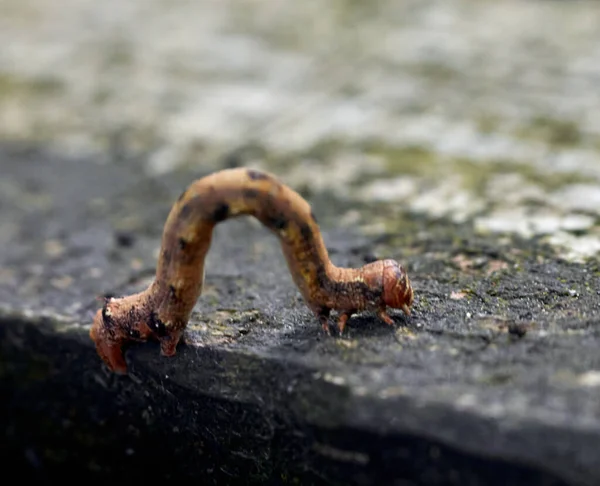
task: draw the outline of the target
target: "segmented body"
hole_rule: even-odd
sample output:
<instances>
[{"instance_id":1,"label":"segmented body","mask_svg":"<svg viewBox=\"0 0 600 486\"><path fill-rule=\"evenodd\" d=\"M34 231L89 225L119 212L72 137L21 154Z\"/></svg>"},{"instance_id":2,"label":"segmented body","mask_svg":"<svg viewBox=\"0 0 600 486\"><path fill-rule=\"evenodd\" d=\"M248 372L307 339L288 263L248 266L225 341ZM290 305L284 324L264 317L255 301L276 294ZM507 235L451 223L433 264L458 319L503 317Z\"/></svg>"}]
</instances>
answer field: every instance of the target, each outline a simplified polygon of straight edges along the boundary
<instances>
[{"instance_id":1,"label":"segmented body","mask_svg":"<svg viewBox=\"0 0 600 486\"><path fill-rule=\"evenodd\" d=\"M205 258L210 247L214 226L225 220L244 215L252 215L277 235L293 279L309 307L319 319L325 330L329 331L328 317L332 309L339 311L338 327L341 333L351 313L363 310L375 310L382 319L389 324L393 322L386 312L386 306L402 308L407 315L413 300L412 288L404 269L394 260L380 260L357 269L339 268L331 263L318 225L309 205L300 195L268 173L242 168L221 171L195 181L182 194L172 208L165 224L155 279L148 289L138 294L118 299L107 299L104 306L96 315L90 334L96 345L99 354L113 371L126 372L126 366L121 347L128 341L159 338L163 355L173 355L194 306L202 292Z\"/></svg>"}]
</instances>

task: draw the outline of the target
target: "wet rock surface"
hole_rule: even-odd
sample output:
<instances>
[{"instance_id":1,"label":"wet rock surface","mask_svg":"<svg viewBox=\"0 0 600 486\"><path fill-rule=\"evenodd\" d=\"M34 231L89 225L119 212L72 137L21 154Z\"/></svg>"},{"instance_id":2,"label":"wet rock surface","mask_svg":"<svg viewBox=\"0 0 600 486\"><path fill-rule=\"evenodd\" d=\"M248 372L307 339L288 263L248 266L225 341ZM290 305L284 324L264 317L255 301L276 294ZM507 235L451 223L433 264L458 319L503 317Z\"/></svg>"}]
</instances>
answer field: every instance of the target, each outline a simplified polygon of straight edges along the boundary
<instances>
[{"instance_id":1,"label":"wet rock surface","mask_svg":"<svg viewBox=\"0 0 600 486\"><path fill-rule=\"evenodd\" d=\"M595 485L600 483L600 163L599 75L600 10L594 2L317 2L115 2L59 1L60 5L7 0L0 9L0 400L3 439L0 451L19 475L33 478L192 479L215 483L542 485ZM393 257L405 263L417 295L411 319L395 313L393 329L366 313L352 318L343 338L324 336L289 277L276 239L252 220L229 221L217 228L207 264L207 281L176 357L161 358L156 344L133 345L126 354L131 374L120 378L105 371L88 337L89 324L103 294L124 295L144 288L153 277L163 224L173 201L192 180L216 169L245 165L270 170L312 202L334 264L357 266L374 258Z\"/></svg>"},{"instance_id":2,"label":"wet rock surface","mask_svg":"<svg viewBox=\"0 0 600 486\"><path fill-rule=\"evenodd\" d=\"M104 370L86 333L101 293L127 294L146 285L152 276L163 219L185 180L201 174L186 174L154 180L140 178L130 166L102 165L62 159L34 150L5 149L2 153L5 181L16 192L3 200L2 228L13 227L2 252L2 370L8 451L30 474L64 473L69 467L84 475L136 474L142 465L166 477L203 477L219 481L247 476L254 481L289 480L370 483L394 476L421 484L443 484L450 480L463 484L593 484L599 476L596 445L600 435L600 387L598 266L569 263L527 240L501 244L452 226L431 231L425 221L412 221L417 228L389 255L404 260L412 276L417 297L411 320L395 314L396 326L391 329L367 314L352 318L344 338L326 337L303 304L289 277L275 238L248 220L230 221L218 227L208 263L207 285L175 359L161 358L155 344L138 345L129 350L130 377L114 377ZM325 233L334 260L339 264L360 265L380 243L339 228ZM32 191L44 201L43 209L24 204ZM85 186L80 202L69 189ZM394 233L379 238L396 239Z\"/></svg>"}]
</instances>

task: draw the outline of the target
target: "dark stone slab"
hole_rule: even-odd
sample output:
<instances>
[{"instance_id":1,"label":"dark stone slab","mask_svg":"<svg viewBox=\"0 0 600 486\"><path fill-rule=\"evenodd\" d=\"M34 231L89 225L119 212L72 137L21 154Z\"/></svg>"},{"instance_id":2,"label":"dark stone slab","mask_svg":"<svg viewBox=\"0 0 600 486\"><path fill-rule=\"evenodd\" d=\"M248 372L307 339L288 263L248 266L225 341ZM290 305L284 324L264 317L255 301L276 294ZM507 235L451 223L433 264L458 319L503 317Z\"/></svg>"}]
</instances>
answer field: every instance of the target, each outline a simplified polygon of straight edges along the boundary
<instances>
[{"instance_id":1,"label":"dark stone slab","mask_svg":"<svg viewBox=\"0 0 600 486\"><path fill-rule=\"evenodd\" d=\"M126 294L143 287L151 280L162 226L172 202L190 181L203 173L181 173L158 180L142 177L135 160L119 165L62 159L41 151L12 147L1 150L0 221L0 329L3 454L22 477L136 478L195 479L207 483L240 482L370 484L594 485L600 483L600 387L594 384L594 371L600 371L598 263L578 265L557 260L549 249L527 241L498 242L474 235L466 228L413 220L418 230L390 255L406 262L417 293L414 316L408 321L396 313L397 327L389 328L367 314L351 319L344 339L325 337L293 287L275 238L249 220L230 221L218 227L207 265L207 285L176 358L161 358L154 343L134 346L127 353L131 374L119 378L103 369L86 332L103 293ZM335 263L360 266L376 244L340 228L325 233ZM329 215L337 213L334 200L326 208L315 196L314 211L327 228ZM456 255L476 261L468 270L457 268ZM487 271L497 261L508 263L508 269L494 274Z\"/></svg>"}]
</instances>

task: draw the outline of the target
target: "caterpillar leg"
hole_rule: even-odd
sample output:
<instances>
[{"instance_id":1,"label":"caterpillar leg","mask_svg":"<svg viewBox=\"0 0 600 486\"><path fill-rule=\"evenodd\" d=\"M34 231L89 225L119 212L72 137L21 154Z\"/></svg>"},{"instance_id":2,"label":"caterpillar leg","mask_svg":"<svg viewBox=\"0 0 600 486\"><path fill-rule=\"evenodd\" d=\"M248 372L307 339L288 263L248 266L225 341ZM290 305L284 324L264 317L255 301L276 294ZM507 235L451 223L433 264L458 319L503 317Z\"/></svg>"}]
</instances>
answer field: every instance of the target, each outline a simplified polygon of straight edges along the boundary
<instances>
[{"instance_id":1,"label":"caterpillar leg","mask_svg":"<svg viewBox=\"0 0 600 486\"><path fill-rule=\"evenodd\" d=\"M319 309L313 310L316 316L321 324L323 331L324 331L329 335L331 335L330 328L329 318L331 310L332 309L321 309L323 308Z\"/></svg>"},{"instance_id":2,"label":"caterpillar leg","mask_svg":"<svg viewBox=\"0 0 600 486\"><path fill-rule=\"evenodd\" d=\"M163 337L159 338L160 342L161 355L168 357L174 356L176 353L176 348L183 334L183 330L178 330L180 331L175 331L168 335Z\"/></svg>"},{"instance_id":3,"label":"caterpillar leg","mask_svg":"<svg viewBox=\"0 0 600 486\"><path fill-rule=\"evenodd\" d=\"M354 312L355 311L345 311L347 312L342 312L339 317L338 320L337 324L340 337L342 335L348 320Z\"/></svg>"},{"instance_id":4,"label":"caterpillar leg","mask_svg":"<svg viewBox=\"0 0 600 486\"><path fill-rule=\"evenodd\" d=\"M394 325L394 321L392 319L387 313L385 309L379 309L377 312L377 316L387 324L391 326L392 325Z\"/></svg>"}]
</instances>

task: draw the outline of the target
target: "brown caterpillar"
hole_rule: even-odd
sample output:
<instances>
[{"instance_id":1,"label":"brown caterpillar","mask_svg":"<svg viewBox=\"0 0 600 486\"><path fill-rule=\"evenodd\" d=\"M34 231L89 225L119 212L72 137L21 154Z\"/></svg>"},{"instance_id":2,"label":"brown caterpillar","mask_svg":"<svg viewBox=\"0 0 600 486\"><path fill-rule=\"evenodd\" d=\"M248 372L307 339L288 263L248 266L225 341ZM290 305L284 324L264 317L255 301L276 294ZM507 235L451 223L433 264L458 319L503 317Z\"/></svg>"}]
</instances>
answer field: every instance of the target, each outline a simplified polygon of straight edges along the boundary
<instances>
[{"instance_id":1,"label":"brown caterpillar","mask_svg":"<svg viewBox=\"0 0 600 486\"><path fill-rule=\"evenodd\" d=\"M162 355L173 356L193 308L202 291L204 276L204 262L211 243L213 227L226 219L243 215L252 215L278 236L292 277L309 307L318 318L324 330L329 333L329 317L331 310L339 310L338 329L341 335L348 320L353 313L364 310L374 310L383 321L390 325L394 323L386 311L386 307L399 308L408 316L413 300L413 291L406 272L400 264L392 260L379 260L357 269L337 267L331 263L318 226L309 204L297 193L269 174L250 169L241 168L221 171L193 182L182 194L172 208L165 224L155 280L145 291L127 297L106 299L103 308L96 313L90 333L100 356L113 371L123 373L127 370L122 348L129 341L144 341L151 337L159 340Z\"/></svg>"}]
</instances>

